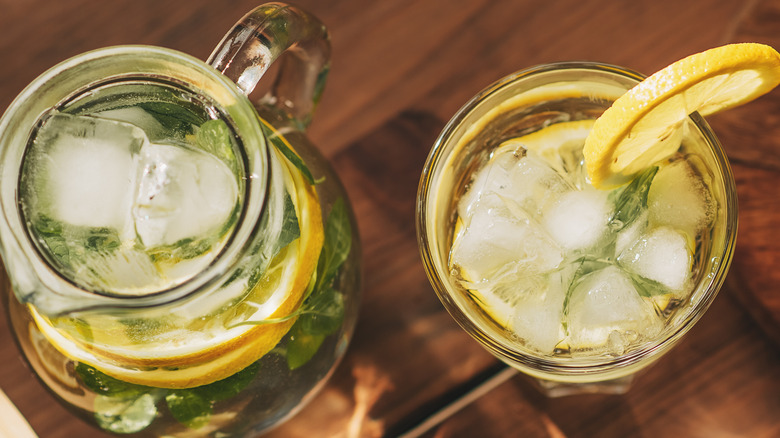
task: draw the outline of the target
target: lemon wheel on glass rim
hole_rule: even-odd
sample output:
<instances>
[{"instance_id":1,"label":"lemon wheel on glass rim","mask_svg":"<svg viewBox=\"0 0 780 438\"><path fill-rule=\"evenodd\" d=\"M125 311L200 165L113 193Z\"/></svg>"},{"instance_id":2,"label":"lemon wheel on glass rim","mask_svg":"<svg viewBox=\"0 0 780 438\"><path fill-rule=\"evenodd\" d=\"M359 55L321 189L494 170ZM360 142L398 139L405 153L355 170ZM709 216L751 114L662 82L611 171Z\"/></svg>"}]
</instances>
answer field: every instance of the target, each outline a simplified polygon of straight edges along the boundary
<instances>
[{"instance_id":1,"label":"lemon wheel on glass rim","mask_svg":"<svg viewBox=\"0 0 780 438\"><path fill-rule=\"evenodd\" d=\"M728 45L690 56L674 63L646 79L621 96L596 120L581 120L555 123L523 136L503 141L499 148L515 148L519 146L545 159L559 172L563 170L555 166L555 159L563 147L585 144L583 152L590 183L599 188L610 189L628 183L638 173L672 155L680 146L681 125L691 112L697 111L703 115L711 114L746 103L768 92L780 84L780 55L772 48L763 44L745 43ZM469 292L482 310L501 326L507 327L514 312L515 297L507 290L499 291L469 287ZM669 296L657 297L657 304L661 309L668 304ZM453 233L457 237L464 224L459 217ZM473 282L468 272L462 269L460 274L467 283ZM469 129L469 133L486 127L484 121ZM489 119L499 112L496 108L484 118ZM503 107L512 107L508 102Z\"/></svg>"},{"instance_id":2,"label":"lemon wheel on glass rim","mask_svg":"<svg viewBox=\"0 0 780 438\"><path fill-rule=\"evenodd\" d=\"M596 121L583 149L587 170L593 186L604 189L614 188L629 182L636 174L673 154L679 146L682 125L691 113L697 112L705 116L744 104L768 92L780 84L780 54L770 46L754 43L738 43L714 48L681 59L648 77L616 100Z\"/></svg>"},{"instance_id":3,"label":"lemon wheel on glass rim","mask_svg":"<svg viewBox=\"0 0 780 438\"><path fill-rule=\"evenodd\" d=\"M324 236L320 206L315 188L307 183L296 169L280 156L292 183L287 188L293 200L302 234L277 255L263 276L249 293L246 300L252 301L252 297L271 297L258 306L257 314L269 315L261 319L274 322L229 327L209 340L173 350L149 348L126 348L116 344L99 348L79 342L62 330L56 328L57 323L38 313L34 307L29 306L30 313L39 330L59 352L73 360L93 367L110 376L129 383L162 388L192 388L226 378L245 368L273 349L294 324L296 317L288 317L301 305L312 276L315 271ZM269 310L269 304L277 307Z\"/></svg>"}]
</instances>

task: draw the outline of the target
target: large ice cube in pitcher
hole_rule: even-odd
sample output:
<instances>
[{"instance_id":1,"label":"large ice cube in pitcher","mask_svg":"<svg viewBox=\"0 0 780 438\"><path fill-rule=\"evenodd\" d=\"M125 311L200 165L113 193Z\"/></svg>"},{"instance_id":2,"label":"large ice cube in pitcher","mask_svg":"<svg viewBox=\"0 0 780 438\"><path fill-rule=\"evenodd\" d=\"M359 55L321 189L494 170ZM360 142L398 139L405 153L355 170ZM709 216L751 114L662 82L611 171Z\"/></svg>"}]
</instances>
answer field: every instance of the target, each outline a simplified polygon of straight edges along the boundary
<instances>
[{"instance_id":1,"label":"large ice cube in pitcher","mask_svg":"<svg viewBox=\"0 0 780 438\"><path fill-rule=\"evenodd\" d=\"M144 132L135 126L125 123L82 116L55 114L46 120L39 130L32 149L35 179L35 190L38 208L56 221L75 226L104 227L117 230L121 235L132 230L130 211L133 200L135 181L135 156L147 142Z\"/></svg>"},{"instance_id":2,"label":"large ice cube in pitcher","mask_svg":"<svg viewBox=\"0 0 780 438\"><path fill-rule=\"evenodd\" d=\"M237 203L238 188L235 176L224 162L202 151L185 147L149 143L140 152L138 187L133 213L137 233L146 247L173 244L184 239L201 238L217 233L228 220Z\"/></svg>"}]
</instances>

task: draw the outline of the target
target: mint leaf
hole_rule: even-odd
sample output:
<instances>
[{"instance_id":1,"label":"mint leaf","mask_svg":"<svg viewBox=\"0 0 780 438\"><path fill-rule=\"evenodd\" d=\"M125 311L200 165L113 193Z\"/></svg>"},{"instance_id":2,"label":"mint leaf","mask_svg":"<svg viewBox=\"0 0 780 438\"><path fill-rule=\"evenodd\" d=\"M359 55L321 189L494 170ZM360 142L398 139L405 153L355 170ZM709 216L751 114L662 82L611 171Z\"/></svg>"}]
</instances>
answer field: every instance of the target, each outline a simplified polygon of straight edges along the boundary
<instances>
[{"instance_id":1,"label":"mint leaf","mask_svg":"<svg viewBox=\"0 0 780 438\"><path fill-rule=\"evenodd\" d=\"M327 335L337 332L343 322L345 310L343 294L333 287L333 283L339 270L346 260L351 250L352 242L352 230L347 207L343 198L339 198L334 202L325 224L323 247L318 262L316 283L310 293L305 299L304 305L300 312L300 316L290 331L291 335L287 348L287 359L290 369L298 368L307 362L314 356Z\"/></svg>"},{"instance_id":2,"label":"mint leaf","mask_svg":"<svg viewBox=\"0 0 780 438\"><path fill-rule=\"evenodd\" d=\"M88 365L81 363L77 363L75 368L76 374L84 386L96 394L93 404L94 417L100 427L111 432L125 434L139 432L153 422L157 415L157 402L165 391L158 389L129 383L107 375Z\"/></svg>"},{"instance_id":3,"label":"mint leaf","mask_svg":"<svg viewBox=\"0 0 780 438\"><path fill-rule=\"evenodd\" d=\"M285 192L282 224L282 228L279 235L274 244L262 252L256 254L257 258L253 263L256 267L250 275L249 284L252 285L256 284L264 275L270 261L274 259L281 251L292 242L300 237L300 228L298 219L293 202L289 193ZM261 227L266 228L267 224L265 220Z\"/></svg>"},{"instance_id":4,"label":"mint leaf","mask_svg":"<svg viewBox=\"0 0 780 438\"><path fill-rule=\"evenodd\" d=\"M334 203L325 224L323 248L320 255L317 269L318 273L317 286L314 288L321 288L330 284L341 266L346 260L351 249L352 241L352 230L348 212L345 202L343 198L338 198Z\"/></svg>"},{"instance_id":5,"label":"mint leaf","mask_svg":"<svg viewBox=\"0 0 780 438\"><path fill-rule=\"evenodd\" d=\"M234 172L234 174L238 174L238 165L233 146L233 133L226 123L219 118L214 120L209 120L202 124L195 135L195 141L202 149L229 165Z\"/></svg>"},{"instance_id":6,"label":"mint leaf","mask_svg":"<svg viewBox=\"0 0 780 438\"><path fill-rule=\"evenodd\" d=\"M647 169L640 174L625 187L618 197L616 204L616 208L615 213L609 224L615 232L629 225L641 215L642 210L647 207L647 198L653 178L658 171L658 167L654 166Z\"/></svg>"},{"instance_id":7,"label":"mint leaf","mask_svg":"<svg viewBox=\"0 0 780 438\"><path fill-rule=\"evenodd\" d=\"M38 215L33 222L34 234L41 239L51 255L64 267L71 268L76 260L83 256L85 251L89 251L110 253L117 249L121 244L118 233L114 230L104 227L91 227L66 225L45 215Z\"/></svg>"},{"instance_id":8,"label":"mint leaf","mask_svg":"<svg viewBox=\"0 0 780 438\"><path fill-rule=\"evenodd\" d=\"M327 335L336 332L340 327L343 321L345 313L343 294L328 286L321 290L311 298L306 307L312 310L305 310L301 315L297 323L301 325L301 330L305 333L315 335Z\"/></svg>"},{"instance_id":9,"label":"mint leaf","mask_svg":"<svg viewBox=\"0 0 780 438\"><path fill-rule=\"evenodd\" d=\"M210 384L191 389L204 398L215 402L231 398L235 396L249 385L256 376L260 368L260 362L255 362L242 370L225 379L214 382Z\"/></svg>"},{"instance_id":10,"label":"mint leaf","mask_svg":"<svg viewBox=\"0 0 780 438\"><path fill-rule=\"evenodd\" d=\"M293 202L289 193L285 192L284 207L284 213L282 229L276 245L276 250L271 258L273 258L281 249L285 247L295 240L299 238L301 234L299 222Z\"/></svg>"},{"instance_id":11,"label":"mint leaf","mask_svg":"<svg viewBox=\"0 0 780 438\"><path fill-rule=\"evenodd\" d=\"M117 233L107 228L93 228L87 235L85 241L85 248L95 251L100 251L109 252L115 250L120 246L121 242Z\"/></svg>"},{"instance_id":12,"label":"mint leaf","mask_svg":"<svg viewBox=\"0 0 780 438\"><path fill-rule=\"evenodd\" d=\"M658 282L637 275L631 274L631 278L639 295L645 297L650 297L670 293L671 291L668 287Z\"/></svg>"},{"instance_id":13,"label":"mint leaf","mask_svg":"<svg viewBox=\"0 0 780 438\"><path fill-rule=\"evenodd\" d=\"M63 231L62 223L51 218L46 215L40 214L42 215L38 215L34 223L34 227L37 232L42 235L51 235L58 236L62 235Z\"/></svg>"},{"instance_id":14,"label":"mint leaf","mask_svg":"<svg viewBox=\"0 0 780 438\"><path fill-rule=\"evenodd\" d=\"M290 330L291 337L287 347L287 353L286 357L289 369L294 370L307 363L319 349L326 336L321 334L309 334L305 332L301 325L299 320Z\"/></svg>"},{"instance_id":15,"label":"mint leaf","mask_svg":"<svg viewBox=\"0 0 780 438\"><path fill-rule=\"evenodd\" d=\"M571 262L574 264L580 264L574 274L567 290L563 305L563 314L568 316L569 312L569 304L571 296L574 290L579 283L582 277L590 273L604 268L611 265L612 263L606 261L590 258L585 256Z\"/></svg>"},{"instance_id":16,"label":"mint leaf","mask_svg":"<svg viewBox=\"0 0 780 438\"><path fill-rule=\"evenodd\" d=\"M170 245L159 246L148 249L147 254L151 257L152 261L156 263L168 260L172 260L191 259L208 252L216 241L216 238L206 239L185 238Z\"/></svg>"},{"instance_id":17,"label":"mint leaf","mask_svg":"<svg viewBox=\"0 0 780 438\"><path fill-rule=\"evenodd\" d=\"M201 125L202 119L180 104L165 102L142 102L137 105L154 117L165 129L182 133L192 133L194 126Z\"/></svg>"},{"instance_id":18,"label":"mint leaf","mask_svg":"<svg viewBox=\"0 0 780 438\"><path fill-rule=\"evenodd\" d=\"M107 396L101 395L96 396L93 403L94 417L99 426L105 430L119 434L129 434L138 432L149 426L158 415L157 405L160 395L159 391L151 391L136 397Z\"/></svg>"},{"instance_id":19,"label":"mint leaf","mask_svg":"<svg viewBox=\"0 0 780 438\"><path fill-rule=\"evenodd\" d=\"M71 266L70 253L66 240L63 235L63 227L61 223L52 219L45 215L39 215L33 223L33 227L38 237L42 239L44 244L49 249L49 253L56 258L58 262L67 267Z\"/></svg>"},{"instance_id":20,"label":"mint leaf","mask_svg":"<svg viewBox=\"0 0 780 438\"><path fill-rule=\"evenodd\" d=\"M77 363L75 369L77 375L86 388L97 394L109 396L120 396L128 398L134 395L139 395L148 392L151 388L126 382L107 375L88 365L81 363Z\"/></svg>"},{"instance_id":21,"label":"mint leaf","mask_svg":"<svg viewBox=\"0 0 780 438\"><path fill-rule=\"evenodd\" d=\"M200 428L208 423L212 412L212 402L193 390L173 390L165 396L166 403L173 417L182 424L192 429Z\"/></svg>"},{"instance_id":22,"label":"mint leaf","mask_svg":"<svg viewBox=\"0 0 780 438\"><path fill-rule=\"evenodd\" d=\"M227 378L195 388L174 390L166 395L165 399L171 413L177 421L192 429L197 429L207 424L211 416L214 403L234 397L247 387L255 377L260 367L259 361L249 366Z\"/></svg>"},{"instance_id":23,"label":"mint leaf","mask_svg":"<svg viewBox=\"0 0 780 438\"><path fill-rule=\"evenodd\" d=\"M312 185L317 184L310 171L303 160L289 147L286 141L280 133L267 125L264 121L261 121L261 125L266 138L299 170L309 184Z\"/></svg>"}]
</instances>

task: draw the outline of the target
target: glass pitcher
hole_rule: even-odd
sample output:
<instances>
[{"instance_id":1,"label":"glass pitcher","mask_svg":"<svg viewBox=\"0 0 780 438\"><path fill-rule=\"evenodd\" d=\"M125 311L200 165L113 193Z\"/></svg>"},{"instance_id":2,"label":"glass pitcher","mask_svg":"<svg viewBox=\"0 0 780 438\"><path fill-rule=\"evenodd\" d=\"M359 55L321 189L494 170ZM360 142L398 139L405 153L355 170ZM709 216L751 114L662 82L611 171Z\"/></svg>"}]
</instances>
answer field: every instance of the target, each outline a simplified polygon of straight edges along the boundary
<instances>
[{"instance_id":1,"label":"glass pitcher","mask_svg":"<svg viewBox=\"0 0 780 438\"><path fill-rule=\"evenodd\" d=\"M27 86L0 120L1 204L0 244L11 287L5 297L10 321L22 351L40 380L70 409L105 431L142 436L244 436L263 431L295 413L320 388L344 353L356 321L360 277L359 244L353 212L337 176L303 134L323 89L330 59L326 28L306 11L275 2L253 9L227 34L206 63L173 50L144 46L111 47L81 54L54 67ZM273 84L263 96L254 88L276 58L280 60Z\"/></svg>"}]
</instances>

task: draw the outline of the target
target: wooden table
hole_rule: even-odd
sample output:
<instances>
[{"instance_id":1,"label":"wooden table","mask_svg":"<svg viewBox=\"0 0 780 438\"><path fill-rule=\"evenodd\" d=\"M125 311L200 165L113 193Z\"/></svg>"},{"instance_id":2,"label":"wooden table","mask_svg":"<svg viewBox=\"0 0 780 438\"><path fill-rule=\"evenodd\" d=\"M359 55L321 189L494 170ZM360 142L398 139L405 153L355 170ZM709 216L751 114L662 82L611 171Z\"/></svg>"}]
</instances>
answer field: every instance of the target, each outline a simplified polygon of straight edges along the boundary
<instances>
[{"instance_id":1,"label":"wooden table","mask_svg":"<svg viewBox=\"0 0 780 438\"><path fill-rule=\"evenodd\" d=\"M564 60L591 60L611 63L650 73L686 55L728 42L757 41L780 47L780 0L718 1L641 0L627 1L538 0L511 1L407 0L301 0L297 3L321 18L332 32L333 53L331 77L309 133L343 178L356 210L364 249L364 287L361 314L350 350L326 387L296 417L270 433L272 437L371 437L403 435L431 437L624 437L628 436L737 437L780 437L780 277L778 244L780 215L780 88L752 104L709 119L731 158L741 209L737 251L728 280L711 309L677 348L638 378L626 396L589 395L550 399L539 394L525 377L509 372L458 327L440 304L425 276L418 253L414 222L414 201L421 168L435 137L452 114L480 89L511 72L540 63ZM151 44L177 49L205 59L233 22L260 2L253 0L222 2L203 0L126 0L107 2L91 0L0 0L0 108L4 109L26 84L53 64L86 50L113 44ZM20 357L4 321L0 321L0 385L42 438L104 436L68 414L37 382Z\"/></svg>"}]
</instances>

